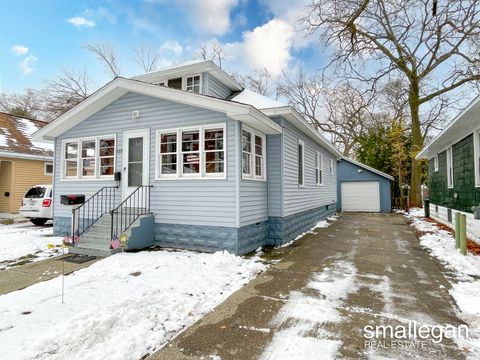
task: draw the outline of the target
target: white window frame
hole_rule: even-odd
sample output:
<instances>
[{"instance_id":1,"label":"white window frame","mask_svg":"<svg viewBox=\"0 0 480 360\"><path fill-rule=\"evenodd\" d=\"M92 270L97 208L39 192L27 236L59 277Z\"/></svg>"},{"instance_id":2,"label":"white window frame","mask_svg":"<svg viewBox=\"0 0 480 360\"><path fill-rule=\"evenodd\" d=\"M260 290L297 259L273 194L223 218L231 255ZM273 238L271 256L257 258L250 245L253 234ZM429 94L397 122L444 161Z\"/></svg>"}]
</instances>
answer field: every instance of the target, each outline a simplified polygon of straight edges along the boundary
<instances>
[{"instance_id":1,"label":"white window frame","mask_svg":"<svg viewBox=\"0 0 480 360\"><path fill-rule=\"evenodd\" d=\"M53 165L53 163L51 162L45 162L44 165L44 175L47 176L52 176L54 172ZM47 165L51 165L52 167L52 172L47 172Z\"/></svg>"},{"instance_id":2,"label":"white window frame","mask_svg":"<svg viewBox=\"0 0 480 360\"><path fill-rule=\"evenodd\" d=\"M106 135L102 135L91 137L74 138L62 140L61 167L61 175L60 177L61 181L71 181L114 180L114 174L110 175L106 175L100 176L100 172L99 139L109 139L113 138L115 142L114 149L114 157L113 155L114 162L113 166L115 174L116 165L116 161L117 141L116 134L110 134ZM82 169L81 160L82 160L81 153L81 149L82 141L87 141L90 140L95 140L95 167L94 176L81 176L81 167ZM76 176L65 176L65 163L66 161L65 156L66 144L68 143L77 143L77 169Z\"/></svg>"},{"instance_id":3,"label":"white window frame","mask_svg":"<svg viewBox=\"0 0 480 360\"><path fill-rule=\"evenodd\" d=\"M187 82L188 78L193 78L198 76L199 78L199 92L197 93L191 91L191 93L196 94L202 94L202 74L193 74L195 75L190 75L182 77L182 90L187 91Z\"/></svg>"},{"instance_id":4,"label":"white window frame","mask_svg":"<svg viewBox=\"0 0 480 360\"><path fill-rule=\"evenodd\" d=\"M227 150L227 131L225 123L220 123L218 124L212 124L201 126L195 126L166 129L158 129L156 132L156 145L155 152L156 156L155 165L155 181L172 180L207 180L216 179L225 180L227 176L228 157ZM223 173L206 173L205 138L205 130L222 129L224 136L223 141L224 163L224 169ZM199 142L200 170L198 174L184 174L182 164L183 160L181 148L182 147L181 134L186 131L199 131ZM160 138L162 134L170 134L175 132L177 136L176 156L177 154L177 170L175 174L161 174L161 153L160 148L161 140Z\"/></svg>"},{"instance_id":5,"label":"white window frame","mask_svg":"<svg viewBox=\"0 0 480 360\"><path fill-rule=\"evenodd\" d=\"M315 180L316 186L322 186L324 183L324 168L323 170L324 160L323 162L324 157L323 154L317 151L316 153L315 164L315 172L316 172L315 176Z\"/></svg>"},{"instance_id":6,"label":"white window frame","mask_svg":"<svg viewBox=\"0 0 480 360\"><path fill-rule=\"evenodd\" d=\"M89 138L82 138L79 142L78 155L79 161L77 167L78 167L77 171L77 175L82 179L91 179L96 178L99 173L98 171L97 173L98 159L98 141L96 137L93 137ZM94 149L95 155L93 156L94 162L94 174L92 175L82 175L83 169L83 159L88 159L93 158L91 157L85 157L85 158L82 156L83 146L83 142L91 142L93 141L94 143Z\"/></svg>"},{"instance_id":7,"label":"white window frame","mask_svg":"<svg viewBox=\"0 0 480 360\"><path fill-rule=\"evenodd\" d=\"M240 159L242 165L240 168L243 180L247 180L266 181L266 136L262 133L254 129L244 125L242 125L240 133L241 152ZM250 133L251 139L250 165L250 173L243 173L243 131ZM262 173L260 176L256 174L255 160L257 156L255 150L255 139L256 135L262 139Z\"/></svg>"},{"instance_id":8,"label":"white window frame","mask_svg":"<svg viewBox=\"0 0 480 360\"><path fill-rule=\"evenodd\" d=\"M435 155L433 159L434 165L434 172L438 172L439 165L438 160L438 155L439 154Z\"/></svg>"},{"instance_id":9,"label":"white window frame","mask_svg":"<svg viewBox=\"0 0 480 360\"><path fill-rule=\"evenodd\" d=\"M297 178L300 172L300 160L298 156L298 146L301 145L302 153L302 160L301 164L302 168L302 181L300 184L300 179L297 179L297 180L299 188L300 187L305 187L305 145L303 141L299 139L297 143L297 147L296 151L297 155Z\"/></svg>"},{"instance_id":10,"label":"white window frame","mask_svg":"<svg viewBox=\"0 0 480 360\"><path fill-rule=\"evenodd\" d=\"M480 187L480 130L476 130L473 134L474 142L474 162L475 182L475 187Z\"/></svg>"},{"instance_id":11,"label":"white window frame","mask_svg":"<svg viewBox=\"0 0 480 360\"><path fill-rule=\"evenodd\" d=\"M332 158L330 158L330 175L334 175L334 159Z\"/></svg>"},{"instance_id":12,"label":"white window frame","mask_svg":"<svg viewBox=\"0 0 480 360\"><path fill-rule=\"evenodd\" d=\"M454 177L453 170L453 150L451 145L450 147L448 147L446 151L447 151L447 184L448 188L452 188L454 187L454 183L453 178Z\"/></svg>"}]
</instances>

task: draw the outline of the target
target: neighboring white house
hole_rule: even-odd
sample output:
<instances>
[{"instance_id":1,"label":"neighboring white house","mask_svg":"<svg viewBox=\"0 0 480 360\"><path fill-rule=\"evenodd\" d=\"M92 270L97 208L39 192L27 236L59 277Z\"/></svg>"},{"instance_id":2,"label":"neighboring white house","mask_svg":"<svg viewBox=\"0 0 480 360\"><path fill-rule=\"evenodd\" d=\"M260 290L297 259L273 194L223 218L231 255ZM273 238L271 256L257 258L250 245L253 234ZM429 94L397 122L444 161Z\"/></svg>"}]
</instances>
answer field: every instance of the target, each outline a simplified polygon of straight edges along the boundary
<instances>
[{"instance_id":1,"label":"neighboring white house","mask_svg":"<svg viewBox=\"0 0 480 360\"><path fill-rule=\"evenodd\" d=\"M74 252L107 255L110 251L112 237L128 238L128 248L142 248L153 244L210 251L225 249L237 254L244 254L266 244L284 244L336 211L336 160L341 156L335 147L306 122L293 108L245 89L211 61L195 61L132 78L116 78L75 107L36 133L37 140L55 141L54 212L54 230L56 234L71 234L71 207L60 204L61 195L85 195L88 200L75 214L74 231L80 240Z\"/></svg>"}]
</instances>

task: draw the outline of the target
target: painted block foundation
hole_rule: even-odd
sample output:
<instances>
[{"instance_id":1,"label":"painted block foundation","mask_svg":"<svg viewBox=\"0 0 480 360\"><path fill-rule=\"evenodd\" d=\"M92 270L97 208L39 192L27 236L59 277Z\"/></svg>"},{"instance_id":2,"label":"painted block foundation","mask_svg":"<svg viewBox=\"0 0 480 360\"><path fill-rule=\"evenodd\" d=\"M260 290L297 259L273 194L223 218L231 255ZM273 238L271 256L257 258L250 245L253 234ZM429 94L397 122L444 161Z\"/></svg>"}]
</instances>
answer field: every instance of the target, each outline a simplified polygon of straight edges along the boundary
<instances>
[{"instance_id":1,"label":"painted block foundation","mask_svg":"<svg viewBox=\"0 0 480 360\"><path fill-rule=\"evenodd\" d=\"M270 217L269 220L237 228L209 226L157 223L153 224L155 245L209 252L224 250L240 255L248 253L262 246L270 245L278 246L291 241L314 226L317 222L335 214L336 210L336 203L305 211L285 217ZM59 235L70 234L70 218L58 217L54 221L54 234Z\"/></svg>"}]
</instances>

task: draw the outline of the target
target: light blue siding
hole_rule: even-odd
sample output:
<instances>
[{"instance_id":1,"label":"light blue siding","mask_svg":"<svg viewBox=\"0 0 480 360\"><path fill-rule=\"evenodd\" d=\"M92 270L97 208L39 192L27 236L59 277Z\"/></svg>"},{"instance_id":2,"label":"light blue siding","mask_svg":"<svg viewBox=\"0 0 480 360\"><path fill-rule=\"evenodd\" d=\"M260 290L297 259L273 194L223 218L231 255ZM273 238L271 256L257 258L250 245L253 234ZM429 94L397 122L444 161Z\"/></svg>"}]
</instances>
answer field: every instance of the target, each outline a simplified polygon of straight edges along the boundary
<instances>
[{"instance_id":1,"label":"light blue siding","mask_svg":"<svg viewBox=\"0 0 480 360\"><path fill-rule=\"evenodd\" d=\"M234 149L235 143L235 121L228 119L225 114L142 95L129 93L56 139L55 174L55 217L62 217L71 215L69 209L59 204L60 195L70 193L81 193L89 197L101 187L115 185L114 181L60 181L60 164L62 139L108 134L116 134L117 144L116 170L121 171L122 165L123 131L135 129L150 129L150 182L153 186L151 193L151 208L154 213L156 223L166 223L192 225L205 225L229 227L236 227L235 173L237 166ZM227 179L203 180L155 180L156 142L156 130L199 125L216 124L227 123L227 142L226 155L228 160ZM140 118L133 120L130 113L134 110L140 110ZM120 201L119 195L116 203Z\"/></svg>"},{"instance_id":2,"label":"light blue siding","mask_svg":"<svg viewBox=\"0 0 480 360\"><path fill-rule=\"evenodd\" d=\"M268 194L268 216L275 216L277 217L282 216L283 189L282 188L282 136L280 135L267 135L267 172Z\"/></svg>"},{"instance_id":3,"label":"light blue siding","mask_svg":"<svg viewBox=\"0 0 480 360\"><path fill-rule=\"evenodd\" d=\"M204 94L223 99L226 99L232 92L228 87L223 84L213 76L208 73L203 73L203 82Z\"/></svg>"},{"instance_id":4,"label":"light blue siding","mask_svg":"<svg viewBox=\"0 0 480 360\"><path fill-rule=\"evenodd\" d=\"M338 173L338 186L337 195L338 199L337 208L341 212L341 183L349 181L380 181L380 206L381 212L391 212L391 199L390 180L364 168L345 160L341 160L337 165ZM360 172L357 170L363 170Z\"/></svg>"},{"instance_id":5,"label":"light blue siding","mask_svg":"<svg viewBox=\"0 0 480 360\"><path fill-rule=\"evenodd\" d=\"M243 226L268 220L268 211L267 186L267 182L263 181L249 180L242 180L240 184L240 226Z\"/></svg>"},{"instance_id":6,"label":"light blue siding","mask_svg":"<svg viewBox=\"0 0 480 360\"><path fill-rule=\"evenodd\" d=\"M336 202L336 190L337 186L336 173L336 161L334 161L333 176L329 173L330 161L334 156L322 147L292 125L287 120L282 121L283 131L283 167L284 211L283 216L286 217L296 213L334 203ZM304 153L305 158L304 173L305 183L304 187L300 187L298 183L298 140L302 140L305 146ZM323 154L323 170L324 178L323 185L319 186L315 185L315 165L316 161L315 157L317 151Z\"/></svg>"}]
</instances>

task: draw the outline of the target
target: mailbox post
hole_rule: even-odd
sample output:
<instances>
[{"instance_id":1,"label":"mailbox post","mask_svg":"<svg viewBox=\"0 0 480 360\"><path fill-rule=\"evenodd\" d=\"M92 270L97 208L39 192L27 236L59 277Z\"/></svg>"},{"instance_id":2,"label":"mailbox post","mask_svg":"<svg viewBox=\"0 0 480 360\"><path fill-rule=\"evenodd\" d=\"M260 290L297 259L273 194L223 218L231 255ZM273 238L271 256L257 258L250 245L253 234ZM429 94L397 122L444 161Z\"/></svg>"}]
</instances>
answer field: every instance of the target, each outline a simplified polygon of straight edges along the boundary
<instances>
[{"instance_id":1,"label":"mailbox post","mask_svg":"<svg viewBox=\"0 0 480 360\"><path fill-rule=\"evenodd\" d=\"M76 235L75 232L75 224L79 225L78 224L78 214L75 210L81 205L85 202L85 195L81 194L70 194L66 195L61 195L60 200L61 204L65 206L69 207L72 213L71 232L71 241L73 245L74 241Z\"/></svg>"}]
</instances>

